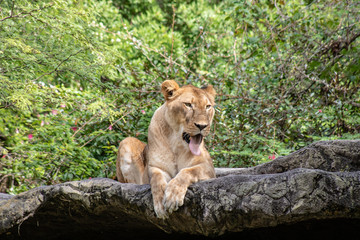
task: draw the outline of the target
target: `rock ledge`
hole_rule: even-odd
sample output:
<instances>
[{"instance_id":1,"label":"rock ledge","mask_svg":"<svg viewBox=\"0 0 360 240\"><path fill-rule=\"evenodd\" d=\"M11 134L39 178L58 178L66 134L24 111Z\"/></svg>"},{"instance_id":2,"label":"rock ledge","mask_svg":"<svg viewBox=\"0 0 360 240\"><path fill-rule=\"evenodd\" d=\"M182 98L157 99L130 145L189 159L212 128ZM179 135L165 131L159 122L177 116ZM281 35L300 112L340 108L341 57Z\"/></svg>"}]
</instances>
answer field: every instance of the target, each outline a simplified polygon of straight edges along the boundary
<instances>
[{"instance_id":1,"label":"rock ledge","mask_svg":"<svg viewBox=\"0 0 360 240\"><path fill-rule=\"evenodd\" d=\"M183 238L198 239L210 237L226 238L244 237L252 239L276 239L289 233L295 238L307 237L307 233L312 236L327 236L331 239L337 235L343 237L344 232L354 235L360 233L360 141L322 141L310 145L285 157L280 157L271 162L251 168L239 169L217 169L218 178L190 185L186 196L184 206L174 213L165 221L157 219L154 215L150 185L123 184L109 179L92 179L36 188L13 197L0 193L0 239L62 239L66 238L83 239L103 239L111 237L119 237L123 239L152 237L178 239Z\"/></svg>"}]
</instances>

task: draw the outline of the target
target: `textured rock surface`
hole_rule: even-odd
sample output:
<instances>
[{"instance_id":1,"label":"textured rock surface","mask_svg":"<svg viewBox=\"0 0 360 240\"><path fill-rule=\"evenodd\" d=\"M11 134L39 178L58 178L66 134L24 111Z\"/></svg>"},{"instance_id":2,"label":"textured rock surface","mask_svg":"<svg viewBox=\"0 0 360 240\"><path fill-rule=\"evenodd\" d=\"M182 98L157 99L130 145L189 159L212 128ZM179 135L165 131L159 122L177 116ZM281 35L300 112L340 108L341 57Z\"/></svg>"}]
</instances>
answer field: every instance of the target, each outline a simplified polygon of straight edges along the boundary
<instances>
[{"instance_id":1,"label":"textured rock surface","mask_svg":"<svg viewBox=\"0 0 360 240\"><path fill-rule=\"evenodd\" d=\"M217 174L218 177L230 174L261 174L280 173L294 169L299 168L316 169L333 172L341 171L345 172L360 171L360 140L355 140L353 141L323 141L317 142L286 156L280 157L275 160L252 168L230 169L218 169Z\"/></svg>"},{"instance_id":2,"label":"textured rock surface","mask_svg":"<svg viewBox=\"0 0 360 240\"><path fill-rule=\"evenodd\" d=\"M291 233L293 239L299 237L308 237L306 233L316 236L344 237L344 232L352 235L360 233L360 141L327 141L313 144L294 153L265 164L246 169L217 169L218 178L191 185L185 197L185 205L164 221L156 218L153 210L151 193L149 185L124 184L108 179L92 179L36 188L13 197L0 194L0 239L62 239L66 238L81 239L103 239L111 237L131 238L154 237L168 239L192 238L200 239L198 235L233 239L240 236L249 239L276 239Z\"/></svg>"}]
</instances>

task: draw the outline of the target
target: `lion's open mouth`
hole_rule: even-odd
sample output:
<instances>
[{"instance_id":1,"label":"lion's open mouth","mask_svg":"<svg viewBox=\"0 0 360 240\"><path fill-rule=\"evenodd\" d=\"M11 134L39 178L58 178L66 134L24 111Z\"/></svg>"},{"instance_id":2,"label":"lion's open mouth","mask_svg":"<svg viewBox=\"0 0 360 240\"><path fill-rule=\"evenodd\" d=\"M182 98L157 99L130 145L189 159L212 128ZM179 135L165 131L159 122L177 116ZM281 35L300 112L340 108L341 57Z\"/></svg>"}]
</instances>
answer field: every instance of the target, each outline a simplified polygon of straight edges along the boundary
<instances>
[{"instance_id":1,"label":"lion's open mouth","mask_svg":"<svg viewBox=\"0 0 360 240\"><path fill-rule=\"evenodd\" d=\"M188 143L189 145L190 151L195 155L200 155L201 153L200 149L200 145L202 141L204 135L198 134L194 136L190 136L188 133L184 132L182 136L184 141Z\"/></svg>"}]
</instances>

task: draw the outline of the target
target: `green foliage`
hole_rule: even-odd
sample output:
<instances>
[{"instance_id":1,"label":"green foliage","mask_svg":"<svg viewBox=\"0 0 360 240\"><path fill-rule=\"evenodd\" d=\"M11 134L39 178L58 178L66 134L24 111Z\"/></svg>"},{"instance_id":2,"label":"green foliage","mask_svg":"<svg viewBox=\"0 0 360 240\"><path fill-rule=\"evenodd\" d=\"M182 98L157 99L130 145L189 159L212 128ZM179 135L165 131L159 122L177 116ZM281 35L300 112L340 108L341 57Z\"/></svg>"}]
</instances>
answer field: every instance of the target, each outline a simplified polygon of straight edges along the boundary
<instances>
[{"instance_id":1,"label":"green foliage","mask_svg":"<svg viewBox=\"0 0 360 240\"><path fill-rule=\"evenodd\" d=\"M204 1L114 1L99 0L67 1L63 0L35 1L0 1L0 191L17 193L36 186L92 177L115 177L116 149L120 140L127 136L135 136L146 143L148 126L153 112L164 102L158 88L164 79L174 79L181 84L214 85L218 95L212 134L207 137L207 145L216 166L243 167L256 165L290 153L314 141L326 139L355 139L360 137L360 88L359 69L360 5L355 1Z\"/></svg>"}]
</instances>

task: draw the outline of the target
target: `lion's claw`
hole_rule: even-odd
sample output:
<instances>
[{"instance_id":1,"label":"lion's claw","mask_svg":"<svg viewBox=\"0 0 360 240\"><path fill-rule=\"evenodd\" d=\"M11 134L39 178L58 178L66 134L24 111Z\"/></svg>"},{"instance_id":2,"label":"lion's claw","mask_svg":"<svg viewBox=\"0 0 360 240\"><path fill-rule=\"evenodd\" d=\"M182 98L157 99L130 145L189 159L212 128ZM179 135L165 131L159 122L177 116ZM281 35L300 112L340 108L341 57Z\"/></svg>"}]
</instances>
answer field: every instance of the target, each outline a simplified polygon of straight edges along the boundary
<instances>
[{"instance_id":1,"label":"lion's claw","mask_svg":"<svg viewBox=\"0 0 360 240\"><path fill-rule=\"evenodd\" d=\"M168 218L168 214L165 209L163 204L161 202L159 203L154 205L154 210L156 214L157 217L161 219L164 219Z\"/></svg>"}]
</instances>

